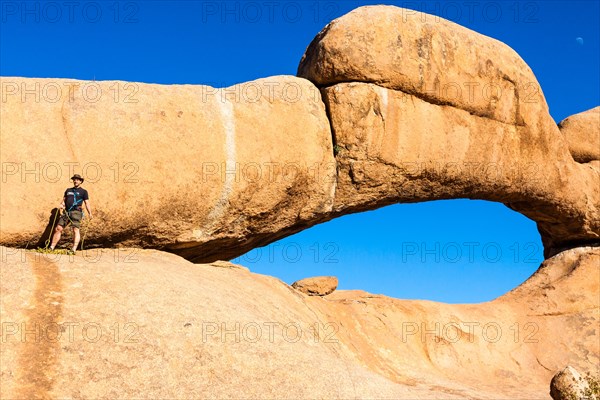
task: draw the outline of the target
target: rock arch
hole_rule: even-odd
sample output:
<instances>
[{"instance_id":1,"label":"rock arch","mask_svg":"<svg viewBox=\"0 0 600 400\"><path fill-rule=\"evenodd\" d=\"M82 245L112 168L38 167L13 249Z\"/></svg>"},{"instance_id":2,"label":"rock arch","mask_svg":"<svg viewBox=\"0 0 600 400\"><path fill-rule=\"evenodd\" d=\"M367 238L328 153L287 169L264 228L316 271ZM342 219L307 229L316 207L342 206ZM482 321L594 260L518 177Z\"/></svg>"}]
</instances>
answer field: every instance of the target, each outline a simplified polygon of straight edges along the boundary
<instances>
[{"instance_id":1,"label":"rock arch","mask_svg":"<svg viewBox=\"0 0 600 400\"><path fill-rule=\"evenodd\" d=\"M569 150L569 143L551 118L543 94L531 70L509 46L439 18L433 24L421 15L392 6L362 7L330 23L309 46L299 66L299 77L276 76L221 89L202 86L1 77L4 101L1 110L2 180L0 245L25 246L41 234L51 208L57 204L71 171L87 173L87 183L100 220L88 230L87 244L167 249L198 263L231 258L332 218L396 203L456 198L474 198L501 202L537 222L547 257L570 247L597 245L600 239L600 197L598 160L586 153L586 164L575 161ZM134 98L114 99L114 85L137 87ZM82 89L93 84L103 95L91 102ZM451 93L450 87L468 88L463 97ZM45 97L44 92L61 89L60 96ZM40 102L31 98L31 88L40 93ZM599 126L587 126L594 135ZM495 88L490 95L482 89Z\"/></svg>"}]
</instances>

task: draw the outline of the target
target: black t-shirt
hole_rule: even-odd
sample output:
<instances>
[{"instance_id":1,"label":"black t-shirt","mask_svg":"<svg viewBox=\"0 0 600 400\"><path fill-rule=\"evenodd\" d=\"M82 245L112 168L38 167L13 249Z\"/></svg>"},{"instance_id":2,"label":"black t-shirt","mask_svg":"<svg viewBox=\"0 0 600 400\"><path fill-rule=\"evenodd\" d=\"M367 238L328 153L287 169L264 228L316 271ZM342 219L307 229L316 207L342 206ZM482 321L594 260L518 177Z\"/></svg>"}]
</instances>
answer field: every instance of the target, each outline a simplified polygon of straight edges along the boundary
<instances>
[{"instance_id":1,"label":"black t-shirt","mask_svg":"<svg viewBox=\"0 0 600 400\"><path fill-rule=\"evenodd\" d=\"M65 200L66 210L69 211L77 210L81 211L82 209L83 201L89 199L88 192L84 189L80 187L76 188L74 187L66 190L64 194Z\"/></svg>"}]
</instances>

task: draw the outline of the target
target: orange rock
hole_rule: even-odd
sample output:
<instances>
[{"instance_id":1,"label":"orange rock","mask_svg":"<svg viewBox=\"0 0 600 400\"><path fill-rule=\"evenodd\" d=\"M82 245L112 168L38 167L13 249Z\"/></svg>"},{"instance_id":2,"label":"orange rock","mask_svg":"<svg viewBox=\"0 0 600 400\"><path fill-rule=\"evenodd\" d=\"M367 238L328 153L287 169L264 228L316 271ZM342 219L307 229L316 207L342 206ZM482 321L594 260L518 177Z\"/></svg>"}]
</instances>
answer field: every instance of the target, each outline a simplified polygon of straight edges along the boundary
<instances>
[{"instance_id":1,"label":"orange rock","mask_svg":"<svg viewBox=\"0 0 600 400\"><path fill-rule=\"evenodd\" d=\"M58 79L0 77L4 97L1 109L2 188L0 244L14 246L34 245L52 221L50 210L58 204L72 172L83 173L97 219L82 228L88 246L130 246L167 250L199 263L232 258L338 216L396 203L458 198L481 199L500 202L536 221L548 257L565 249L600 243L600 196L598 159L583 165L574 161L570 151L580 145L591 149L596 142L583 140L563 127L563 135L549 114L547 104L532 71L510 47L441 18L391 6L362 7L332 22L313 40L300 64L299 73L310 80L286 76L266 78L222 89L193 85L159 85L124 82L92 82Z\"/></svg>"},{"instance_id":2,"label":"orange rock","mask_svg":"<svg viewBox=\"0 0 600 400\"><path fill-rule=\"evenodd\" d=\"M539 84L529 67L515 51L503 43L440 17L394 6L377 5L360 7L331 22L319 33L308 47L299 65L298 75L310 80L320 87L346 82L372 83L382 87L407 93L432 103L464 110L471 114L512 125L530 125L538 119L537 112L548 113L548 107Z\"/></svg>"},{"instance_id":3,"label":"orange rock","mask_svg":"<svg viewBox=\"0 0 600 400\"><path fill-rule=\"evenodd\" d=\"M600 160L600 106L568 117L562 121L559 125L560 130L568 143L570 151L573 157L577 162L584 163Z\"/></svg>"},{"instance_id":4,"label":"orange rock","mask_svg":"<svg viewBox=\"0 0 600 400\"><path fill-rule=\"evenodd\" d=\"M95 82L75 80L1 77L0 81L6 98L0 110L3 172L0 243L16 246L34 246L49 221L50 211L59 204L73 172L82 173L97 220L91 222L86 238L87 244L167 248L192 260L212 261L232 258L282 236L283 231L295 232L311 224L330 210L335 181L335 168L329 125L319 91L307 80L290 76L275 76L220 89L197 85L162 85L112 81ZM52 91L57 88L62 90L58 96ZM35 93L24 95L26 88Z\"/></svg>"},{"instance_id":5,"label":"orange rock","mask_svg":"<svg viewBox=\"0 0 600 400\"><path fill-rule=\"evenodd\" d=\"M2 325L2 350L0 354L0 398L261 398L268 397L292 399L401 398L546 398L551 377L567 363L583 373L596 371L600 354L599 318L600 248L573 248L547 260L527 282L496 300L479 304L447 304L429 301L401 300L359 291L337 290L325 297L302 295L277 279L236 268L218 268L209 264L194 264L175 255L154 250L126 249L87 250L75 256L41 254L0 246L0 293Z\"/></svg>"},{"instance_id":6,"label":"orange rock","mask_svg":"<svg viewBox=\"0 0 600 400\"><path fill-rule=\"evenodd\" d=\"M513 49L500 42L438 17L392 6L366 6L357 9L333 21L320 32L309 46L300 63L298 74L312 81L321 88L331 122L339 171L333 210L340 215L395 203L457 198L481 199L501 202L537 222L547 257L567 248L600 242L600 175L597 168L573 162L567 142L551 117L541 89L532 71ZM578 132L589 132L592 136L598 131L597 114L579 118ZM570 140L588 148L600 148L595 138Z\"/></svg>"},{"instance_id":7,"label":"orange rock","mask_svg":"<svg viewBox=\"0 0 600 400\"><path fill-rule=\"evenodd\" d=\"M589 383L581 376L577 370L570 366L567 367L555 375L552 379L550 387L550 394L553 400L567 400L576 399L591 398L590 396L586 396L586 391L590 391Z\"/></svg>"},{"instance_id":8,"label":"orange rock","mask_svg":"<svg viewBox=\"0 0 600 400\"><path fill-rule=\"evenodd\" d=\"M329 294L335 291L338 285L338 281L337 277L331 276L322 276L318 277L314 277L302 279L293 283L291 286L296 289L310 296L324 296Z\"/></svg>"}]
</instances>

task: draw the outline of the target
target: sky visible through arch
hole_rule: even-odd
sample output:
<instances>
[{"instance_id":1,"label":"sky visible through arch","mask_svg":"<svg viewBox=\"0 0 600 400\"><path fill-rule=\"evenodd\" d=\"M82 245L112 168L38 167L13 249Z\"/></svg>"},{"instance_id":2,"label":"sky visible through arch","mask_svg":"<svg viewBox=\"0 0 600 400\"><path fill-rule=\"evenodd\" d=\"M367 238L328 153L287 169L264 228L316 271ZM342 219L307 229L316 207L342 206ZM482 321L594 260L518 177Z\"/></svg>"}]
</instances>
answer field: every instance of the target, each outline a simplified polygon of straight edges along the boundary
<instances>
[{"instance_id":1,"label":"sky visible through arch","mask_svg":"<svg viewBox=\"0 0 600 400\"><path fill-rule=\"evenodd\" d=\"M0 1L0 76L10 76L113 80L168 84L204 84L221 87L274 75L295 75L299 60L310 41L331 20L359 6L379 3L363 1L108 1L67 2ZM458 303L489 300L515 287L534 271L542 259L542 247L535 223L501 204L467 200L453 200L389 206L381 209L342 217L251 252L234 260L257 272L274 275L289 283L300 278L317 275L339 276L341 289L360 289L396 297L426 299ZM553 117L557 121L600 104L599 57L599 1L510 1L401 1L385 3L438 15L508 44L529 64L541 85Z\"/></svg>"}]
</instances>

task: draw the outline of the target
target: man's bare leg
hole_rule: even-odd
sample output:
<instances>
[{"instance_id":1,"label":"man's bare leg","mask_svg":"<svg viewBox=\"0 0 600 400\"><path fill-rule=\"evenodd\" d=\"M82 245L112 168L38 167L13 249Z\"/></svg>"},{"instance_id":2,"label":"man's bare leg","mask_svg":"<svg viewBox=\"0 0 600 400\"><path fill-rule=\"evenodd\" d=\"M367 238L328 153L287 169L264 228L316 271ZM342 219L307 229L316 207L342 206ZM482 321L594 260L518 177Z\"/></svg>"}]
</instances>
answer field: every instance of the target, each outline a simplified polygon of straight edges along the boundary
<instances>
[{"instance_id":1,"label":"man's bare leg","mask_svg":"<svg viewBox=\"0 0 600 400\"><path fill-rule=\"evenodd\" d=\"M56 227L53 235L51 244L50 249L53 250L59 241L60 240L63 228L61 225L56 226Z\"/></svg>"},{"instance_id":2,"label":"man's bare leg","mask_svg":"<svg viewBox=\"0 0 600 400\"><path fill-rule=\"evenodd\" d=\"M76 251L78 245L80 240L80 229L75 227L73 227L74 238L72 250L75 251Z\"/></svg>"}]
</instances>

